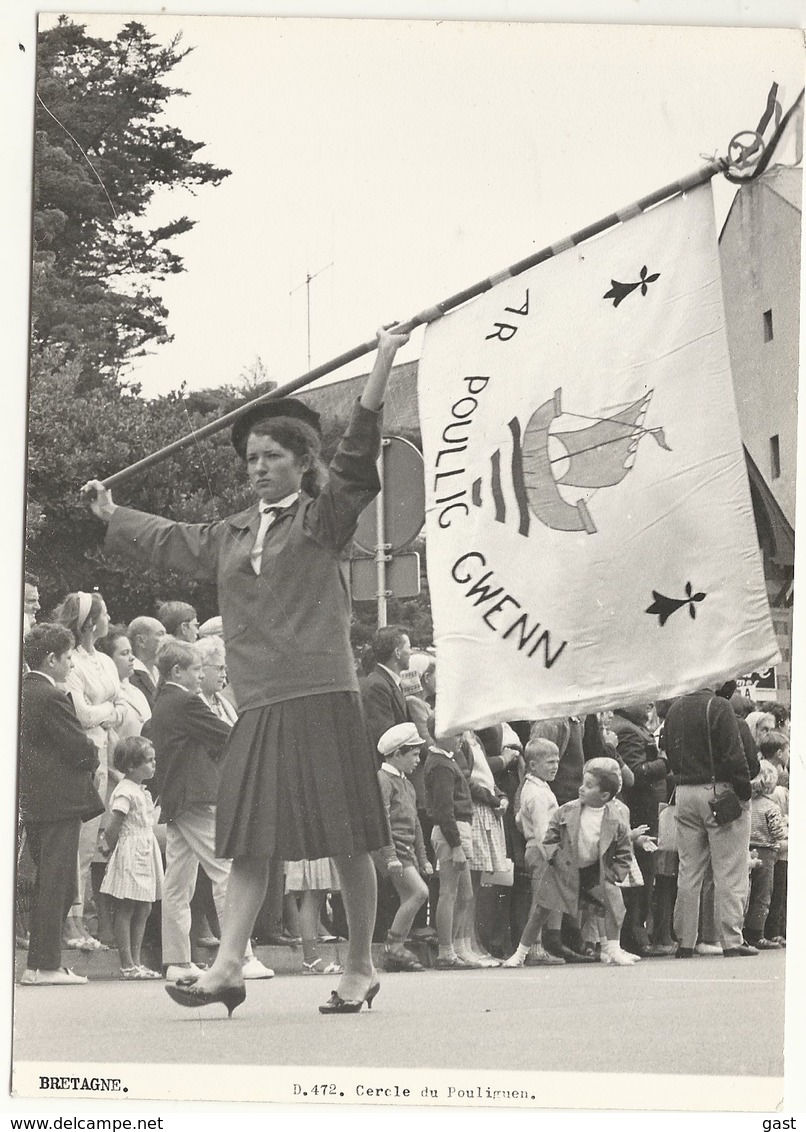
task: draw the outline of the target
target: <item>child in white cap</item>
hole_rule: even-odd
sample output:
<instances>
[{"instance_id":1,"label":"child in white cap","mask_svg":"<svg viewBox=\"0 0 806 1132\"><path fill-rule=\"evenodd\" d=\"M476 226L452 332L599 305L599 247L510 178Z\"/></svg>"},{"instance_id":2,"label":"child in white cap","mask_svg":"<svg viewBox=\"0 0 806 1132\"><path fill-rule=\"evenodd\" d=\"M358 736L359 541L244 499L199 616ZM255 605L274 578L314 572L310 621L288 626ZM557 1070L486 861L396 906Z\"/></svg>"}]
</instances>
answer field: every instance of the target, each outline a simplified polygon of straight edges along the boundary
<instances>
[{"instance_id":1,"label":"child in white cap","mask_svg":"<svg viewBox=\"0 0 806 1132\"><path fill-rule=\"evenodd\" d=\"M378 750L384 760L377 774L389 828L389 844L373 853L376 866L381 875L390 879L400 899L400 906L388 932L384 950L384 966L387 971L420 971L424 968L405 946L415 916L428 897L428 889L422 875L431 875L433 869L427 859L422 831L417 814L416 791L408 777L418 765L423 742L414 723L402 723L385 730L378 743Z\"/></svg>"}]
</instances>

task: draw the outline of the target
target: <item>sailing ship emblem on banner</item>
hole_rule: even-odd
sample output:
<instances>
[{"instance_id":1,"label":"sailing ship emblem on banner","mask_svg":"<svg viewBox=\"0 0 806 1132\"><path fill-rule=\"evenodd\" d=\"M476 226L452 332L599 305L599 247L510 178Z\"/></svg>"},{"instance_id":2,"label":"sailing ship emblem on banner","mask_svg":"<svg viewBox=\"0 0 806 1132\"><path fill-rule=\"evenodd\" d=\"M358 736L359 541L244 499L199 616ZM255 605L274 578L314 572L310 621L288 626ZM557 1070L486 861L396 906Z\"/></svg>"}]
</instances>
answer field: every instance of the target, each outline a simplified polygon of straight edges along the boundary
<instances>
[{"instance_id":1,"label":"sailing ship emblem on banner","mask_svg":"<svg viewBox=\"0 0 806 1132\"><path fill-rule=\"evenodd\" d=\"M710 185L704 185L629 220L593 241L561 248L548 260L494 285L485 294L428 326L417 382L426 475L426 545L437 663L436 725L440 734L501 721L562 716L675 696L776 662L779 654L770 616L732 387Z\"/></svg>"},{"instance_id":2,"label":"sailing ship emblem on banner","mask_svg":"<svg viewBox=\"0 0 806 1132\"><path fill-rule=\"evenodd\" d=\"M518 510L517 530L527 537L531 527L530 515L554 530L597 532L597 528L588 503L596 491L619 484L632 469L640 440L650 435L659 447L669 450L662 425L646 429L643 424L652 396L652 391L609 416L583 419L594 422L575 429L552 429L552 425L563 416L562 388L557 388L552 397L537 408L522 431L519 418L512 418L508 423L512 446L511 477ZM501 449L496 449L491 458L489 486L495 509L495 521L507 522L507 508L501 488ZM481 507L484 496L483 480L479 476L472 485L471 497L474 506ZM562 489L584 489L589 493L582 498L576 490L570 495Z\"/></svg>"}]
</instances>

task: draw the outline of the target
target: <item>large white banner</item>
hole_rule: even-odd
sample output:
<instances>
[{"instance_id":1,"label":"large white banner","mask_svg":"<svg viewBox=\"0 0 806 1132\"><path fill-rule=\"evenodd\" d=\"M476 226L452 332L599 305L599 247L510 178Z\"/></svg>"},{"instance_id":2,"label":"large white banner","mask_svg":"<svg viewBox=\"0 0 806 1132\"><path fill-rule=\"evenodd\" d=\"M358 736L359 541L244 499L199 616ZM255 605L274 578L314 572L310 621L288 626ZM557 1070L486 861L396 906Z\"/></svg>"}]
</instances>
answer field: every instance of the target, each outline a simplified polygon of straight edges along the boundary
<instances>
[{"instance_id":1,"label":"large white banner","mask_svg":"<svg viewBox=\"0 0 806 1132\"><path fill-rule=\"evenodd\" d=\"M547 718L677 695L781 660L771 624L729 368L711 187L709 183L498 285L481 297L429 326L419 367L419 401L426 467L427 558L438 661L436 723L440 734L502 720Z\"/></svg>"}]
</instances>

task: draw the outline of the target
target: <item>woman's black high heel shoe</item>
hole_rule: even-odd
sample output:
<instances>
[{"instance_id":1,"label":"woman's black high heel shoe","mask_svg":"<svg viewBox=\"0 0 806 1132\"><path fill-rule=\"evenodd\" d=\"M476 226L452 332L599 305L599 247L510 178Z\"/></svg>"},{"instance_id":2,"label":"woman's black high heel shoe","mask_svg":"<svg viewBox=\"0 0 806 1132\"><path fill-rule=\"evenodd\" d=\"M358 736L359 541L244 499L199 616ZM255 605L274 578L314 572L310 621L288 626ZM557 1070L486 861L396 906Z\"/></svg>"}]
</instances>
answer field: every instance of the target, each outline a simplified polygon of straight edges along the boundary
<instances>
[{"instance_id":1,"label":"woman's black high heel shoe","mask_svg":"<svg viewBox=\"0 0 806 1132\"><path fill-rule=\"evenodd\" d=\"M183 980L174 984L165 984L166 991L172 1000L185 1007L194 1008L221 1002L226 1008L230 1019L235 1008L245 1001L246 995L245 987L241 985L224 987L214 993L195 988L196 978Z\"/></svg>"},{"instance_id":2,"label":"woman's black high heel shoe","mask_svg":"<svg viewBox=\"0 0 806 1132\"><path fill-rule=\"evenodd\" d=\"M376 981L368 989L363 999L347 1000L341 998L337 992L333 991L327 1003L319 1007L319 1012L323 1014L337 1014L358 1013L366 1001L368 1009L371 1009L373 1001L380 989L380 982Z\"/></svg>"}]
</instances>

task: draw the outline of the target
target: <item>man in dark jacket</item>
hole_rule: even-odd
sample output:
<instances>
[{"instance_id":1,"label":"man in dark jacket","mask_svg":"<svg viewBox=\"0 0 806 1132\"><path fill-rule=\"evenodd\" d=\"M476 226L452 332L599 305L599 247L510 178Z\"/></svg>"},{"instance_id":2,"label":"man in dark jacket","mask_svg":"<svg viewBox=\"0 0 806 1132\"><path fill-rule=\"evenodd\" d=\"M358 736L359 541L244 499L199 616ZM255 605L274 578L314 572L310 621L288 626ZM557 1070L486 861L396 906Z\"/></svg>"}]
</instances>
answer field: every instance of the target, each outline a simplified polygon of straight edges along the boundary
<instances>
[{"instance_id":1,"label":"man in dark jacket","mask_svg":"<svg viewBox=\"0 0 806 1132\"><path fill-rule=\"evenodd\" d=\"M375 666L361 686L362 700L369 739L373 750L377 751L381 736L391 727L409 720L405 696L400 686L400 674L408 669L411 655L410 641L404 630L398 626L386 626L377 631L373 640L372 649Z\"/></svg>"},{"instance_id":2,"label":"man in dark jacket","mask_svg":"<svg viewBox=\"0 0 806 1132\"><path fill-rule=\"evenodd\" d=\"M220 762L232 727L217 716L199 696L202 668L201 656L193 644L171 639L162 646L158 659L161 682L147 731L156 751L161 811L160 821L166 823L166 864L162 903L162 952L166 978L171 981L199 971L191 962L190 932L191 924L191 901L200 864L209 877L219 918L223 918L230 863L215 856L215 810L220 774ZM243 978L269 978L274 973L259 962L248 944L244 962Z\"/></svg>"},{"instance_id":3,"label":"man in dark jacket","mask_svg":"<svg viewBox=\"0 0 806 1132\"><path fill-rule=\"evenodd\" d=\"M751 773L730 702L705 688L674 701L665 720L665 746L675 781L676 822L679 859L678 892L673 920L680 958L688 958L695 954L702 882L709 861L713 870L717 926L725 957L756 955L758 950L744 943L742 931L749 864ZM732 787L742 804L740 816L726 825L717 825L710 807L711 801L730 792Z\"/></svg>"},{"instance_id":4,"label":"man in dark jacket","mask_svg":"<svg viewBox=\"0 0 806 1132\"><path fill-rule=\"evenodd\" d=\"M128 626L127 633L135 659L134 670L129 679L131 684L139 689L145 696L152 711L155 702L158 679L156 664L156 657L163 639L166 635L166 631L162 623L153 617L142 616L134 619Z\"/></svg>"},{"instance_id":5,"label":"man in dark jacket","mask_svg":"<svg viewBox=\"0 0 806 1132\"><path fill-rule=\"evenodd\" d=\"M659 803L667 801L666 782L668 766L665 758L661 756L653 735L647 726L649 703L640 703L615 709L611 726L618 739L617 753L633 774L633 784L623 788L622 796L629 809L631 828L646 824L650 837L657 837L658 830ZM650 917L654 879L654 860L652 855L635 844L633 851L644 881L643 887L625 889L623 894L627 911L622 934L624 947L641 955L655 954L648 936L647 924Z\"/></svg>"},{"instance_id":6,"label":"man in dark jacket","mask_svg":"<svg viewBox=\"0 0 806 1132\"><path fill-rule=\"evenodd\" d=\"M31 855L36 866L27 968L22 977L22 985L71 985L87 983L87 979L61 966L61 940L63 923L76 894L78 841L81 823L104 813L104 805L92 781L99 761L96 748L79 723L70 696L61 688L72 667L73 635L63 626L44 624L32 627L22 646L29 671L24 675L22 689L19 777L20 810Z\"/></svg>"},{"instance_id":7,"label":"man in dark jacket","mask_svg":"<svg viewBox=\"0 0 806 1132\"><path fill-rule=\"evenodd\" d=\"M381 736L393 726L410 721L406 698L400 683L400 673L408 670L411 657L410 639L401 627L393 625L380 628L373 639L372 653L375 664L371 672L360 684L363 709L368 737L373 751L377 752ZM375 937L384 939L396 911L397 897L390 882L385 879L379 884ZM378 767L383 762L379 756Z\"/></svg>"},{"instance_id":8,"label":"man in dark jacket","mask_svg":"<svg viewBox=\"0 0 806 1132\"><path fill-rule=\"evenodd\" d=\"M190 949L191 903L200 861L211 880L216 905L223 905L229 869L225 863L216 859L214 849L216 801L220 774L220 761L231 727L216 716L198 695L202 669L201 658L192 644L170 639L163 644L158 662L162 679L150 719L144 728L154 745L157 758L157 778L160 801L160 821L166 823L166 872L162 903L162 940L163 964L171 980L194 972Z\"/></svg>"}]
</instances>

